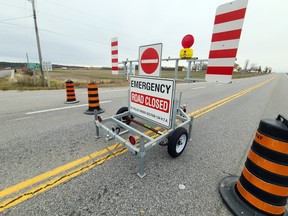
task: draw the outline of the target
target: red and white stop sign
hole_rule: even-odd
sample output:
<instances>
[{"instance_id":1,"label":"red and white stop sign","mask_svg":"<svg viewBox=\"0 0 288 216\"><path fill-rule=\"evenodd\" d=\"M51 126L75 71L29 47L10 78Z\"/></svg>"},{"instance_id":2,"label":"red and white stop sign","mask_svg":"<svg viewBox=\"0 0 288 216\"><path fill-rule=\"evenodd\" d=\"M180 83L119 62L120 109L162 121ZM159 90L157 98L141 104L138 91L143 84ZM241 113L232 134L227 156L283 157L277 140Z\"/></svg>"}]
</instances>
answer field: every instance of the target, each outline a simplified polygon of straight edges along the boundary
<instances>
[{"instance_id":1,"label":"red and white stop sign","mask_svg":"<svg viewBox=\"0 0 288 216\"><path fill-rule=\"evenodd\" d=\"M162 48L162 44L152 44L154 45L142 46L139 49L139 75L148 76L160 76L161 66L161 60Z\"/></svg>"}]
</instances>

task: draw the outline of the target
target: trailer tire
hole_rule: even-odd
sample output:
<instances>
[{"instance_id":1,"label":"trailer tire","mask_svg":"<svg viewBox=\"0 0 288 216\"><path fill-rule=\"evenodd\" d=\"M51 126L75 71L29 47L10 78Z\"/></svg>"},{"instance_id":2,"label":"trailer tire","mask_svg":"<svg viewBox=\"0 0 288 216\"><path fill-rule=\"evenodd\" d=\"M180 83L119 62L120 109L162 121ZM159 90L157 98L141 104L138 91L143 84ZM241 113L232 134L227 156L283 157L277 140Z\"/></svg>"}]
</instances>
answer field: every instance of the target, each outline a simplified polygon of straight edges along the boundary
<instances>
[{"instance_id":1,"label":"trailer tire","mask_svg":"<svg viewBox=\"0 0 288 216\"><path fill-rule=\"evenodd\" d=\"M128 107L122 107L117 111L116 115L121 114L128 111ZM125 118L126 116L123 117L118 120L120 120L124 123L128 125L132 122L130 121L125 119L127 118ZM130 117L132 119L135 117L132 115L126 117Z\"/></svg>"},{"instance_id":2,"label":"trailer tire","mask_svg":"<svg viewBox=\"0 0 288 216\"><path fill-rule=\"evenodd\" d=\"M175 158L181 155L185 148L187 144L188 139L188 135L187 130L183 127L178 127L180 128L176 128L174 132L169 136L168 141L168 152L171 157Z\"/></svg>"}]
</instances>

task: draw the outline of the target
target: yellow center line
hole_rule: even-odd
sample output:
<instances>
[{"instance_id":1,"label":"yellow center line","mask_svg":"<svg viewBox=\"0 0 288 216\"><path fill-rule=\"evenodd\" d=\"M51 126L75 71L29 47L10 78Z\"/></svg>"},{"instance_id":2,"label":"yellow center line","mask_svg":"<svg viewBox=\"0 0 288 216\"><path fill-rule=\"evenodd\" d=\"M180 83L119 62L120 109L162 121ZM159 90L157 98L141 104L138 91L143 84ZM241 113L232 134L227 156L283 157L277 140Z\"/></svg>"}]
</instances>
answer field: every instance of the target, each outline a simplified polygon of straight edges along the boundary
<instances>
[{"instance_id":1,"label":"yellow center line","mask_svg":"<svg viewBox=\"0 0 288 216\"><path fill-rule=\"evenodd\" d=\"M99 165L128 151L127 149L123 147L121 143L117 143L106 148L74 161L47 172L25 181L8 188L0 191L0 198L3 198L11 194L15 193L35 184L47 180L48 182L43 183L34 188L15 197L7 199L0 204L0 212L4 211L4 210L16 205L30 198L51 188L56 186L89 170L94 167ZM194 116L192 117L197 118L221 106L254 90L266 84L276 77L270 79L255 86L243 91L223 99L215 103L209 105L203 108L197 110L189 114L189 116ZM71 169L75 167L81 165L83 166L77 168L59 177L49 180L48 179ZM93 162L85 165L82 164L105 154L109 154ZM151 131L146 131L146 135L152 133ZM151 137L156 137L159 135L155 135Z\"/></svg>"},{"instance_id":2,"label":"yellow center line","mask_svg":"<svg viewBox=\"0 0 288 216\"><path fill-rule=\"evenodd\" d=\"M62 176L53 179L49 181L37 186L26 192L22 194L12 198L10 198L1 203L0 204L0 212L4 211L4 210L12 207L38 194L47 191L47 190L56 186L85 172L86 172L96 166L100 165L109 160L123 154L127 152L128 150L120 144L122 147L115 151L101 158L86 165L79 167L75 170L71 171L68 173ZM154 132L148 131L144 133L148 135ZM156 134L150 137L155 138L159 136L160 135ZM160 126L156 128L160 129Z\"/></svg>"},{"instance_id":3,"label":"yellow center line","mask_svg":"<svg viewBox=\"0 0 288 216\"><path fill-rule=\"evenodd\" d=\"M255 86L238 93L237 93L233 95L216 102L205 107L197 110L187 115L192 116L195 118L196 118L208 112L213 110L214 109L227 103L239 97L244 95L245 94L258 88L265 84L266 84L274 79L275 77L272 78L259 84Z\"/></svg>"},{"instance_id":4,"label":"yellow center line","mask_svg":"<svg viewBox=\"0 0 288 216\"><path fill-rule=\"evenodd\" d=\"M42 174L30 179L20 183L8 188L1 191L0 194L0 198L2 198L8 195L25 188L29 186L42 181L46 179L51 177L68 170L80 164L82 164L92 159L109 152L119 147L119 144L115 144L113 145L108 147L97 152L93 153L89 155L67 164L59 167L55 169Z\"/></svg>"},{"instance_id":5,"label":"yellow center line","mask_svg":"<svg viewBox=\"0 0 288 216\"><path fill-rule=\"evenodd\" d=\"M42 193L46 191L51 188L56 186L89 170L96 166L100 165L109 160L124 153L128 151L126 148L123 147L111 154L106 155L108 156L103 157L96 161L87 165L81 167L73 171L72 171L65 175L57 178L55 178L34 188L18 196L6 200L2 203L0 205L0 212L4 211L4 210L12 207L40 193Z\"/></svg>"}]
</instances>

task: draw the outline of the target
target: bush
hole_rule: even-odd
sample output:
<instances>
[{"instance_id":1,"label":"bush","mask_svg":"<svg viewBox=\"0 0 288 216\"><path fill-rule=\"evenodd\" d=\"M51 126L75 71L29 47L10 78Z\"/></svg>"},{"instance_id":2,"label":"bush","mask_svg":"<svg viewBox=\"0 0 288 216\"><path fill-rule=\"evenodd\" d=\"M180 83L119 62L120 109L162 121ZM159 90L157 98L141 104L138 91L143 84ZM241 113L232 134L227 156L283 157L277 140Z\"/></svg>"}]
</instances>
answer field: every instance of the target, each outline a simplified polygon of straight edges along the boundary
<instances>
[{"instance_id":1,"label":"bush","mask_svg":"<svg viewBox=\"0 0 288 216\"><path fill-rule=\"evenodd\" d=\"M31 76L33 76L33 70L31 69L26 68L22 68L22 72L26 75Z\"/></svg>"},{"instance_id":2,"label":"bush","mask_svg":"<svg viewBox=\"0 0 288 216\"><path fill-rule=\"evenodd\" d=\"M29 87L41 87L41 79L38 77L33 77L25 75L21 76L17 76L17 80L16 82L18 86Z\"/></svg>"},{"instance_id":3,"label":"bush","mask_svg":"<svg viewBox=\"0 0 288 216\"><path fill-rule=\"evenodd\" d=\"M61 89L65 88L65 83L60 83L56 81L52 80L50 82L50 88L57 89ZM47 86L47 82L48 82L47 80L45 81L46 83Z\"/></svg>"}]
</instances>

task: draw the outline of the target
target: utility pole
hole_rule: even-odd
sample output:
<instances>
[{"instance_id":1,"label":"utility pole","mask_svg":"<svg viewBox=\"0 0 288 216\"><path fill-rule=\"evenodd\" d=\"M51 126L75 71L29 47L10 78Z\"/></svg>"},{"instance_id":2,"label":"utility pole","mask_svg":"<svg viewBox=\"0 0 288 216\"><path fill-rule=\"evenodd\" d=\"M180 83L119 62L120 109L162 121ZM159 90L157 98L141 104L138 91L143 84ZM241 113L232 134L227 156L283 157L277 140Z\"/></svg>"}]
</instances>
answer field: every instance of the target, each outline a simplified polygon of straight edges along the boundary
<instances>
[{"instance_id":1,"label":"utility pole","mask_svg":"<svg viewBox=\"0 0 288 216\"><path fill-rule=\"evenodd\" d=\"M30 63L29 60L28 53L26 53L27 65L27 69L29 64Z\"/></svg>"},{"instance_id":2,"label":"utility pole","mask_svg":"<svg viewBox=\"0 0 288 216\"><path fill-rule=\"evenodd\" d=\"M37 23L36 15L35 4L35 0L27 0L30 1L32 3L33 11L33 15L35 27L36 38L37 42L38 53L40 65L41 77L41 84L43 88L45 86L45 82L44 73L42 67L42 57L40 43L38 28Z\"/></svg>"}]
</instances>

